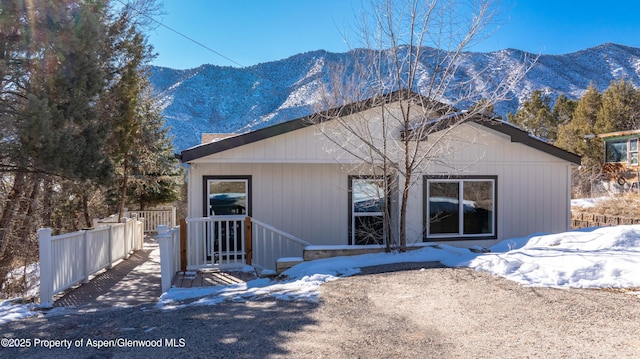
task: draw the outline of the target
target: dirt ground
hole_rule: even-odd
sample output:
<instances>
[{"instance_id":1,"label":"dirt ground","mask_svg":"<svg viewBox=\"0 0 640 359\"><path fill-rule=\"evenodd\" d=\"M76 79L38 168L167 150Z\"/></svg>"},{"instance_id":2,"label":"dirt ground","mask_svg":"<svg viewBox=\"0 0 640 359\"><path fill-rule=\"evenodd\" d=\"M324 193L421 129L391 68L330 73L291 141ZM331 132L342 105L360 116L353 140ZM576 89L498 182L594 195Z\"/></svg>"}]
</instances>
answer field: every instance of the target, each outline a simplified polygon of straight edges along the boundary
<instances>
[{"instance_id":1,"label":"dirt ground","mask_svg":"<svg viewBox=\"0 0 640 359\"><path fill-rule=\"evenodd\" d=\"M18 357L113 358L119 357L268 358L459 358L635 358L640 352L640 298L619 292L600 290L566 290L526 287L488 274L467 269L436 268L354 276L323 284L319 303L278 301L270 298L257 301L239 302L228 301L214 306L188 306L171 310L161 310L146 306L30 318L9 323L0 328L3 338L21 339L24 345L29 338L30 348L0 348L0 357ZM43 348L44 340L58 340L59 346L70 342L70 348ZM106 348L99 345L117 345Z\"/></svg>"}]
</instances>

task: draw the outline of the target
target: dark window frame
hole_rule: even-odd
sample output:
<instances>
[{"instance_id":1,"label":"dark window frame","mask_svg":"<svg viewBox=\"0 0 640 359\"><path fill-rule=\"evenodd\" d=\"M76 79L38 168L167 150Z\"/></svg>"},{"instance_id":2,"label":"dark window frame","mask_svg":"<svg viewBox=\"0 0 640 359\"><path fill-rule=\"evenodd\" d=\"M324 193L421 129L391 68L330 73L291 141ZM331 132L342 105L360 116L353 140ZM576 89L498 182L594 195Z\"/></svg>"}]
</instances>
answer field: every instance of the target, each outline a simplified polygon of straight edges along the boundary
<instances>
[{"instance_id":1,"label":"dark window frame","mask_svg":"<svg viewBox=\"0 0 640 359\"><path fill-rule=\"evenodd\" d=\"M348 178L348 245L357 245L354 243L353 230L353 216L354 218L353 209L353 180L384 180L384 177L381 175L349 175ZM390 205L390 198L389 189L385 189L385 207ZM383 223L384 225L384 216L385 210L389 212L387 208L382 210ZM381 245L384 245L385 237L384 232ZM384 228L383 231L389 230L389 228Z\"/></svg>"},{"instance_id":2,"label":"dark window frame","mask_svg":"<svg viewBox=\"0 0 640 359\"><path fill-rule=\"evenodd\" d=\"M423 178L423 242L429 242L479 240L494 240L498 238L498 225L499 221L498 210L498 176L494 175L453 175L449 176L435 175L424 175ZM438 181L436 180L449 181L458 181L458 183L468 180L489 180L493 181L493 233L489 235L462 235L440 236L429 236L429 232L430 212L429 213L428 185L430 181Z\"/></svg>"},{"instance_id":3,"label":"dark window frame","mask_svg":"<svg viewBox=\"0 0 640 359\"><path fill-rule=\"evenodd\" d=\"M203 198L202 209L203 217L208 217L209 211L209 193L208 182L211 180L247 180L247 197L248 195L247 204L248 207L247 212L247 216L251 217L253 208L252 201L253 197L252 192L252 175L202 175L203 182L202 189Z\"/></svg>"}]
</instances>

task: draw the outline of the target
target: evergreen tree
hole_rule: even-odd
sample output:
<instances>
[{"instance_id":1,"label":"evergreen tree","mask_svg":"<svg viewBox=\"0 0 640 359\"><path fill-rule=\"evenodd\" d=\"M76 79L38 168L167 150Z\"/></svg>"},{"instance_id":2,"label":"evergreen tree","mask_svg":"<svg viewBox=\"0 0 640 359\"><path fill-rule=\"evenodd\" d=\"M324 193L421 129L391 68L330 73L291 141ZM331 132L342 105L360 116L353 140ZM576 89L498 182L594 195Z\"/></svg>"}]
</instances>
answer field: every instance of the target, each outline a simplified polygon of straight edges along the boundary
<instances>
[{"instance_id":1,"label":"evergreen tree","mask_svg":"<svg viewBox=\"0 0 640 359\"><path fill-rule=\"evenodd\" d=\"M636 90L631 82L622 79L616 82L612 82L608 88L602 94L602 98L601 107L598 114L594 129L597 134L625 130L638 129L640 125L640 92Z\"/></svg>"},{"instance_id":2,"label":"evergreen tree","mask_svg":"<svg viewBox=\"0 0 640 359\"><path fill-rule=\"evenodd\" d=\"M593 83L590 85L584 95L578 100L570 122L560 126L558 138L556 145L567 150L582 156L593 157L599 150L599 148L592 148L596 141L586 141L590 136L596 134L596 124L601 106L602 102L602 96ZM597 157L602 157L600 152ZM596 160L595 156L592 160ZM600 163L598 161L594 164Z\"/></svg>"},{"instance_id":3,"label":"evergreen tree","mask_svg":"<svg viewBox=\"0 0 640 359\"><path fill-rule=\"evenodd\" d=\"M10 0L0 3L0 59L1 93L0 124L2 128L2 174L12 185L0 212L0 282L18 257L37 256L36 229L46 215L43 209L43 187L50 187L53 180L61 178L91 180L108 176L110 172L110 162L102 148L107 132L98 118L94 105L103 90L107 76L105 63L110 59L105 52L105 20L107 16L107 1L33 0Z\"/></svg>"},{"instance_id":4,"label":"evergreen tree","mask_svg":"<svg viewBox=\"0 0 640 359\"><path fill-rule=\"evenodd\" d=\"M144 91L139 99L137 113L139 125L138 134L134 140L128 162L130 171L126 196L130 204L137 203L140 209L143 210L148 207L175 201L179 199L179 181L183 179L180 173L179 164L174 156L170 138L168 134L169 130L166 126L160 108L150 92L150 87L147 83ZM118 197L116 202L120 203L120 196L114 196L115 192L111 190L111 199ZM117 180L117 186L121 189L122 182Z\"/></svg>"},{"instance_id":5,"label":"evergreen tree","mask_svg":"<svg viewBox=\"0 0 640 359\"><path fill-rule=\"evenodd\" d=\"M592 83L590 85L585 94L578 100L570 122L562 125L559 128L558 140L556 145L569 151L573 152L582 156L582 166L574 171L573 180L573 188L579 192L579 195L590 195L593 182L597 180L601 174L603 158L603 145L601 140L593 137L596 133L595 127L602 102L602 96Z\"/></svg>"},{"instance_id":6,"label":"evergreen tree","mask_svg":"<svg viewBox=\"0 0 640 359\"><path fill-rule=\"evenodd\" d=\"M557 138L557 132L558 122L551 110L549 97L542 94L541 90L535 90L532 94L530 99L524 102L514 115L510 114L506 115L509 122L527 131L535 136L546 140L553 143Z\"/></svg>"},{"instance_id":7,"label":"evergreen tree","mask_svg":"<svg viewBox=\"0 0 640 359\"><path fill-rule=\"evenodd\" d=\"M564 95L560 94L556 100L553 107L553 116L556 122L560 125L566 125L571 122L573 118L573 114L577 105L577 101L569 99Z\"/></svg>"}]
</instances>

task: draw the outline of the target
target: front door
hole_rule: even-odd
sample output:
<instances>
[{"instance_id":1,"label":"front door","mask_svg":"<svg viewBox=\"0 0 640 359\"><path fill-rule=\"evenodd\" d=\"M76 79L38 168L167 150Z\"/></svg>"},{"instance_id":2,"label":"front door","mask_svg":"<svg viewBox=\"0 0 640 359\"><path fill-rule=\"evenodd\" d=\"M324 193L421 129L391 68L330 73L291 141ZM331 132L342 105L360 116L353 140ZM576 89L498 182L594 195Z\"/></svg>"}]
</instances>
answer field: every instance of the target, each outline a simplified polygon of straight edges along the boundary
<instances>
[{"instance_id":1,"label":"front door","mask_svg":"<svg viewBox=\"0 0 640 359\"><path fill-rule=\"evenodd\" d=\"M208 216L231 215L248 215L249 206L249 179L207 179L208 206L207 213Z\"/></svg>"},{"instance_id":2,"label":"front door","mask_svg":"<svg viewBox=\"0 0 640 359\"><path fill-rule=\"evenodd\" d=\"M245 216L251 214L250 188L251 180L250 176L236 177L215 177L211 176L205 178L205 191L206 195L205 208L205 215L214 219L207 230L206 249L207 259L220 264L235 262L244 257L244 220L238 216Z\"/></svg>"}]
</instances>

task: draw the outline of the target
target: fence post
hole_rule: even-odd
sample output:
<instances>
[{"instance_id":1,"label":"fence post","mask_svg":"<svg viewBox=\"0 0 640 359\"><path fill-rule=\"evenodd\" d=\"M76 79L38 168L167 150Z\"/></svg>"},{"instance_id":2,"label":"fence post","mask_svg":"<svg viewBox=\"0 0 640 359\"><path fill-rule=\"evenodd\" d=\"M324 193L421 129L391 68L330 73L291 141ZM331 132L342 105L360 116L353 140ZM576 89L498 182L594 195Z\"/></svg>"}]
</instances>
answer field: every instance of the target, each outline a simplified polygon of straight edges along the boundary
<instances>
[{"instance_id":1,"label":"fence post","mask_svg":"<svg viewBox=\"0 0 640 359\"><path fill-rule=\"evenodd\" d=\"M248 265L252 265L252 225L251 218L252 217L248 216L245 219L245 240L246 260L246 264Z\"/></svg>"},{"instance_id":2,"label":"fence post","mask_svg":"<svg viewBox=\"0 0 640 359\"><path fill-rule=\"evenodd\" d=\"M40 275L40 306L44 308L49 308L53 307L53 272L51 236L52 232L51 228L43 228L38 230L39 243Z\"/></svg>"},{"instance_id":3,"label":"fence post","mask_svg":"<svg viewBox=\"0 0 640 359\"><path fill-rule=\"evenodd\" d=\"M83 254L83 277L84 275L83 283L89 283L89 231L85 230L84 229L83 238L83 245L84 249Z\"/></svg>"},{"instance_id":4,"label":"fence post","mask_svg":"<svg viewBox=\"0 0 640 359\"><path fill-rule=\"evenodd\" d=\"M145 218L141 218L141 220L142 221L138 222L138 244L137 249L140 250L144 248L144 226L146 225L146 221Z\"/></svg>"},{"instance_id":5,"label":"fence post","mask_svg":"<svg viewBox=\"0 0 640 359\"><path fill-rule=\"evenodd\" d=\"M185 272L187 268L187 225L185 219L181 219L180 222L180 271Z\"/></svg>"},{"instance_id":6,"label":"fence post","mask_svg":"<svg viewBox=\"0 0 640 359\"><path fill-rule=\"evenodd\" d=\"M174 205L171 209L171 217L170 221L171 225L171 228L174 228L176 225L176 208Z\"/></svg>"},{"instance_id":7,"label":"fence post","mask_svg":"<svg viewBox=\"0 0 640 359\"><path fill-rule=\"evenodd\" d=\"M112 249L113 235L113 224L109 226L108 246L108 260L109 264L107 268L112 270L113 266L113 258L112 253L113 247Z\"/></svg>"},{"instance_id":8,"label":"fence post","mask_svg":"<svg viewBox=\"0 0 640 359\"><path fill-rule=\"evenodd\" d=\"M127 259L129 256L128 243L129 239L128 234L128 220L127 216L122 218L122 223L124 223L124 242L123 240L124 248L124 255L123 259Z\"/></svg>"},{"instance_id":9,"label":"fence post","mask_svg":"<svg viewBox=\"0 0 640 359\"><path fill-rule=\"evenodd\" d=\"M173 249L172 237L168 230L168 225L158 225L157 230L157 237L159 242L161 273L161 283L162 291L165 292L169 290L175 273L171 273L174 271L173 264Z\"/></svg>"}]
</instances>

